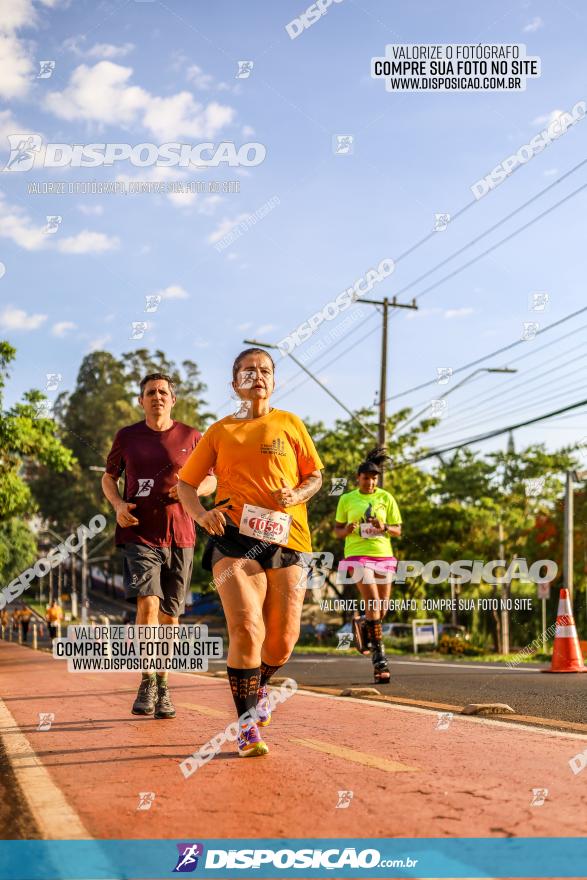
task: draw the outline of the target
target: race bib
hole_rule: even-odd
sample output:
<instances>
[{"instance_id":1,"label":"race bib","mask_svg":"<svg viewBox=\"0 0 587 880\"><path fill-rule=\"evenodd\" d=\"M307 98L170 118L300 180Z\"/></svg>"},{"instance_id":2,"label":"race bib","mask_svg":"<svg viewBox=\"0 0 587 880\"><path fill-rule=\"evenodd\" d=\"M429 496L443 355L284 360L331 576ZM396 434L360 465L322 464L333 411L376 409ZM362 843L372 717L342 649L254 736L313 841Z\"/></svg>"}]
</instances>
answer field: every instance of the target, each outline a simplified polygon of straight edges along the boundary
<instances>
[{"instance_id":1,"label":"race bib","mask_svg":"<svg viewBox=\"0 0 587 880\"><path fill-rule=\"evenodd\" d=\"M292 517L286 513L251 505L245 503L240 522L239 533L271 543L286 544L288 540L292 521Z\"/></svg>"},{"instance_id":2,"label":"race bib","mask_svg":"<svg viewBox=\"0 0 587 880\"><path fill-rule=\"evenodd\" d=\"M360 536L363 538L370 538L377 537L385 535L385 531L376 528L370 523L360 523Z\"/></svg>"}]
</instances>

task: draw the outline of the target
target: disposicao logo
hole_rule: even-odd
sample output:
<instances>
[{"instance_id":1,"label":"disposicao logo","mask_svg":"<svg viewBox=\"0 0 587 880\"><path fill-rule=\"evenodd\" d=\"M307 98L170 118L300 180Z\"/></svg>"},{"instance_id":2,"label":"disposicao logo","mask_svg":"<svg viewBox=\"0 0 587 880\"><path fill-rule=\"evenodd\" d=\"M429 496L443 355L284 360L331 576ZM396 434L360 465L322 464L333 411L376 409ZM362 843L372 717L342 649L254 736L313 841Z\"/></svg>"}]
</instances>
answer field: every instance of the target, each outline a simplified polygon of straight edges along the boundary
<instances>
[{"instance_id":1,"label":"disposicao logo","mask_svg":"<svg viewBox=\"0 0 587 880\"><path fill-rule=\"evenodd\" d=\"M199 858L203 855L204 847L202 843L182 843L176 844L179 854L176 865L172 872L192 872L197 868Z\"/></svg>"}]
</instances>

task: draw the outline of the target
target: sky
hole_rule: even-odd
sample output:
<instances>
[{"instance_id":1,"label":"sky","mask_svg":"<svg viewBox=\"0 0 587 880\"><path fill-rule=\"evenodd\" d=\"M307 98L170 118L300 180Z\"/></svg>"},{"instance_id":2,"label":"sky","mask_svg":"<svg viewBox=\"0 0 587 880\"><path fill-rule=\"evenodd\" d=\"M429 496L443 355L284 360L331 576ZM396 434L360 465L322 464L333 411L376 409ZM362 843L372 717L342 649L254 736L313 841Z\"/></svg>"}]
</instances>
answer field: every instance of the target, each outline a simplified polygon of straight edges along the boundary
<instances>
[{"instance_id":1,"label":"sky","mask_svg":"<svg viewBox=\"0 0 587 880\"><path fill-rule=\"evenodd\" d=\"M508 2L340 0L292 40L286 26L305 11L304 2L263 3L126 0L122 2L0 0L0 335L18 349L5 399L8 406L30 388L46 388L48 373L62 376L47 397L73 388L81 359L93 349L118 355L138 347L159 348L178 363L189 357L200 365L209 409L221 417L237 408L230 396L230 368L246 337L276 344L384 260L396 261L393 272L375 284L366 298L416 302L419 310L391 309L389 337L388 407L430 411L431 402L448 393L442 420L426 442L438 447L537 416L586 398L587 310L550 330L544 328L587 306L585 292L587 179L584 163L587 121L580 119L477 201L470 187L587 96L587 11L580 0L561 3ZM526 44L527 55L541 58L541 76L528 79L524 91L386 91L384 80L371 77L371 58L384 56L387 44ZM378 307L359 300L292 351L349 410L374 405L379 382L382 319ZM257 144L258 165L187 169L134 166L127 161L90 168L43 168L44 144L175 144ZM330 425L346 411L291 361L278 353L275 405ZM517 431L516 444L543 442L551 449L587 438L586 407ZM69 184L201 182L204 192L68 192ZM11 166L10 136L41 136L30 171ZM465 365L516 341L514 348L468 369ZM481 451L505 447L506 435L475 447ZM65 185L66 192L34 192L49 183ZM439 368L456 372L444 385L436 382ZM512 374L475 372L483 367L516 369ZM145 312L148 296L160 297L156 311Z\"/></svg>"}]
</instances>

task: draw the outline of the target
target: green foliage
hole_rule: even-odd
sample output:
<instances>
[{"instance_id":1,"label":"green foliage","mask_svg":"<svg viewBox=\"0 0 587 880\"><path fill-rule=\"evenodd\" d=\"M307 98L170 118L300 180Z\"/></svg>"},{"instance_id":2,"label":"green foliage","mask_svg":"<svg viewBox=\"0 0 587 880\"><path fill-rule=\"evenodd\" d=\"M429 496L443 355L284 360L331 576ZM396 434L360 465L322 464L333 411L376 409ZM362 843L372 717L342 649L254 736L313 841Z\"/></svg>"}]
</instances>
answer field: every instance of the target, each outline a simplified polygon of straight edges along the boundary
<instances>
[{"instance_id":1,"label":"green foliage","mask_svg":"<svg viewBox=\"0 0 587 880\"><path fill-rule=\"evenodd\" d=\"M34 536L28 527L21 519L13 518L0 522L0 583L7 584L14 578L33 563L37 557L36 542Z\"/></svg>"},{"instance_id":2,"label":"green foliage","mask_svg":"<svg viewBox=\"0 0 587 880\"><path fill-rule=\"evenodd\" d=\"M18 516L30 516L36 510L29 484L30 474L39 466L58 472L64 471L72 467L74 459L72 454L58 439L55 422L51 419L40 415L39 406L46 397L39 391L26 392L23 403L18 403L8 410L4 410L2 390L5 386L8 376L8 367L16 353L14 348L4 341L0 343L0 523Z\"/></svg>"}]
</instances>

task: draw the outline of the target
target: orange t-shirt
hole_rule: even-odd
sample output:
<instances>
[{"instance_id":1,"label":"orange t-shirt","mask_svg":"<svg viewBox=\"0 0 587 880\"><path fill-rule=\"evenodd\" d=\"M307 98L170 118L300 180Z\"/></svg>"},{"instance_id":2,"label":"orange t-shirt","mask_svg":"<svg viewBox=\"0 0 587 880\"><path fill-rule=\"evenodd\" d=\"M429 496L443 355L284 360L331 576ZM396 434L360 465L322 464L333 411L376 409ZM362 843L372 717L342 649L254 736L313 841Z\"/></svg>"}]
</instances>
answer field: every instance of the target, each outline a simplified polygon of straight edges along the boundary
<instances>
[{"instance_id":1,"label":"orange t-shirt","mask_svg":"<svg viewBox=\"0 0 587 880\"><path fill-rule=\"evenodd\" d=\"M46 618L50 623L56 622L62 619L63 615L62 609L58 606L54 607L50 607L47 609Z\"/></svg>"},{"instance_id":2,"label":"orange t-shirt","mask_svg":"<svg viewBox=\"0 0 587 880\"><path fill-rule=\"evenodd\" d=\"M306 477L323 466L313 442L300 418L286 411L273 409L266 415L251 419L243 419L227 416L210 426L179 473L179 479L196 488L212 467L218 481L216 497L219 501L229 497L232 509L224 513L238 528L245 503L283 512L284 508L279 507L271 493L282 487L282 480L293 489ZM306 503L284 509L293 518L286 547L302 552L312 552L311 539L308 525Z\"/></svg>"}]
</instances>

